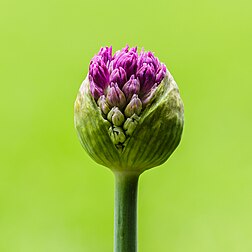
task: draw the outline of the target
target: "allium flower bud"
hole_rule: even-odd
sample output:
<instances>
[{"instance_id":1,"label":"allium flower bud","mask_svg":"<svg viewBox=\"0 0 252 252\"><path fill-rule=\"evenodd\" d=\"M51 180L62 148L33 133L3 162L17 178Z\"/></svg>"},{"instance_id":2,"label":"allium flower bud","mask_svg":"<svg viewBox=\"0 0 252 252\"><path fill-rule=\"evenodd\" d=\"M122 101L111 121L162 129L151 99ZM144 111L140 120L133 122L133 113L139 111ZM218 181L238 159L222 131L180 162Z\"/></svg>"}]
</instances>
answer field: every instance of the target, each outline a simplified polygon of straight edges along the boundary
<instances>
[{"instance_id":1,"label":"allium flower bud","mask_svg":"<svg viewBox=\"0 0 252 252\"><path fill-rule=\"evenodd\" d=\"M123 109L126 104L126 99L124 94L120 89L117 84L112 82L108 88L107 93L107 101L110 106L116 106Z\"/></svg>"},{"instance_id":2,"label":"allium flower bud","mask_svg":"<svg viewBox=\"0 0 252 252\"><path fill-rule=\"evenodd\" d=\"M102 47L99 52L98 55L101 56L103 61L106 65L107 67L112 58L112 46L110 47Z\"/></svg>"},{"instance_id":3,"label":"allium flower bud","mask_svg":"<svg viewBox=\"0 0 252 252\"><path fill-rule=\"evenodd\" d=\"M131 136L132 135L134 131L137 126L138 122L141 119L135 114L133 114L129 119L128 117L123 126L123 130L124 129L126 134L129 136Z\"/></svg>"},{"instance_id":4,"label":"allium flower bud","mask_svg":"<svg viewBox=\"0 0 252 252\"><path fill-rule=\"evenodd\" d=\"M134 114L140 115L142 108L142 103L141 101L136 94L134 94L131 100L126 107L124 113L126 117L130 117Z\"/></svg>"},{"instance_id":5,"label":"allium flower bud","mask_svg":"<svg viewBox=\"0 0 252 252\"><path fill-rule=\"evenodd\" d=\"M121 67L114 69L111 74L110 77L110 82L113 82L118 84L119 88L122 88L123 84L127 81L127 75L125 71L122 67Z\"/></svg>"},{"instance_id":6,"label":"allium flower bud","mask_svg":"<svg viewBox=\"0 0 252 252\"><path fill-rule=\"evenodd\" d=\"M126 97L127 101L131 101L130 100L133 94L138 94L140 90L140 83L138 79L136 79L134 75L131 75L130 79L125 84L122 89L122 90L124 93Z\"/></svg>"},{"instance_id":7,"label":"allium flower bud","mask_svg":"<svg viewBox=\"0 0 252 252\"><path fill-rule=\"evenodd\" d=\"M108 120L113 123L113 125L117 126L121 126L124 122L125 119L123 114L119 109L118 107L113 107L108 114L107 117Z\"/></svg>"},{"instance_id":8,"label":"allium flower bud","mask_svg":"<svg viewBox=\"0 0 252 252\"><path fill-rule=\"evenodd\" d=\"M162 81L166 73L166 68L164 64L161 64L159 68L157 70L155 82L158 84Z\"/></svg>"},{"instance_id":9,"label":"allium flower bud","mask_svg":"<svg viewBox=\"0 0 252 252\"><path fill-rule=\"evenodd\" d=\"M155 97L156 89L158 84L156 83L155 83L149 92L146 94L141 98L143 107L148 106L146 105L151 104Z\"/></svg>"},{"instance_id":10,"label":"allium flower bud","mask_svg":"<svg viewBox=\"0 0 252 252\"><path fill-rule=\"evenodd\" d=\"M91 93L95 99L97 99L102 96L104 92L103 88L100 87L96 85L94 81L93 80L92 76L91 75L89 79L90 81L90 89Z\"/></svg>"},{"instance_id":11,"label":"allium flower bud","mask_svg":"<svg viewBox=\"0 0 252 252\"><path fill-rule=\"evenodd\" d=\"M164 64L159 61L152 52L142 52L138 55L136 47L130 49L127 45L126 47L112 55L112 47L101 48L98 55L94 56L90 64L88 76L83 82L75 103L75 125L81 142L84 148L95 161L115 171L121 170L134 171L140 173L149 168L160 165L167 160L167 159L179 144L183 128L183 118L184 114L183 105L176 83Z\"/></svg>"},{"instance_id":12,"label":"allium flower bud","mask_svg":"<svg viewBox=\"0 0 252 252\"><path fill-rule=\"evenodd\" d=\"M97 99L99 96L99 95L103 94L104 89L108 86L109 82L109 78L110 76L107 68L101 56L95 56L92 60L90 64L89 71L90 89L93 96Z\"/></svg>"},{"instance_id":13,"label":"allium flower bud","mask_svg":"<svg viewBox=\"0 0 252 252\"><path fill-rule=\"evenodd\" d=\"M142 50L139 57L138 56L138 60L137 64L138 70L142 67L144 63L151 66L155 69L156 72L157 70L160 66L160 64L159 60L155 57L154 56L152 52L145 52Z\"/></svg>"},{"instance_id":14,"label":"allium flower bud","mask_svg":"<svg viewBox=\"0 0 252 252\"><path fill-rule=\"evenodd\" d=\"M109 113L110 112L110 108L106 100L106 99L105 95L101 95L98 100L97 103L101 110L105 115Z\"/></svg>"},{"instance_id":15,"label":"allium flower bud","mask_svg":"<svg viewBox=\"0 0 252 252\"><path fill-rule=\"evenodd\" d=\"M110 127L109 130L109 134L113 142L119 149L119 151L122 147L121 145L126 139L126 137L123 130L121 129L123 128L117 127Z\"/></svg>"},{"instance_id":16,"label":"allium flower bud","mask_svg":"<svg viewBox=\"0 0 252 252\"><path fill-rule=\"evenodd\" d=\"M155 83L156 78L156 74L155 69L153 65L150 65L146 63L143 63L143 65L138 71L136 75L139 80L140 80L141 86L141 93L144 94L148 93L152 87Z\"/></svg>"}]
</instances>

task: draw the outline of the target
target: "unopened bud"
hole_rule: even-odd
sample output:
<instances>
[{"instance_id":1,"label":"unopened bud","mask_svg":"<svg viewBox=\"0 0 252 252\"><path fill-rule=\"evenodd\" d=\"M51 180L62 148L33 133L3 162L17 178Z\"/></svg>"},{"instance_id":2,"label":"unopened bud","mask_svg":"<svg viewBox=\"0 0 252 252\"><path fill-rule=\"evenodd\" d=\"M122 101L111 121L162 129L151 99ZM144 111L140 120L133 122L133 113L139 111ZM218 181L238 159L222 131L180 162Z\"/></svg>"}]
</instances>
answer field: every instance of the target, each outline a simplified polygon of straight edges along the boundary
<instances>
[{"instance_id":1,"label":"unopened bud","mask_svg":"<svg viewBox=\"0 0 252 252\"><path fill-rule=\"evenodd\" d=\"M117 68L113 70L110 76L110 82L117 83L120 89L124 85L127 80L127 75L125 71L122 67L119 67L119 69Z\"/></svg>"},{"instance_id":2,"label":"unopened bud","mask_svg":"<svg viewBox=\"0 0 252 252\"><path fill-rule=\"evenodd\" d=\"M131 101L130 100L133 95L134 94L138 94L140 90L140 83L138 79L136 79L134 75L132 75L129 80L130 81L126 82L122 89L122 90L124 93L126 97L127 101Z\"/></svg>"},{"instance_id":3,"label":"unopened bud","mask_svg":"<svg viewBox=\"0 0 252 252\"><path fill-rule=\"evenodd\" d=\"M143 65L138 71L136 75L139 79L141 84L141 91L140 89L141 94L145 94L149 92L151 88L155 83L156 75L155 71L154 66L146 63L143 63Z\"/></svg>"},{"instance_id":4,"label":"unopened bud","mask_svg":"<svg viewBox=\"0 0 252 252\"><path fill-rule=\"evenodd\" d=\"M117 126L121 126L124 122L124 118L125 118L123 114L119 109L118 107L113 107L110 111L107 116L107 119L113 123L113 125Z\"/></svg>"},{"instance_id":5,"label":"unopened bud","mask_svg":"<svg viewBox=\"0 0 252 252\"><path fill-rule=\"evenodd\" d=\"M124 113L126 117L130 117L134 114L140 115L139 114L141 113L142 107L142 103L141 101L136 94L134 94L131 100L127 106L126 107Z\"/></svg>"},{"instance_id":6,"label":"unopened bud","mask_svg":"<svg viewBox=\"0 0 252 252\"><path fill-rule=\"evenodd\" d=\"M132 135L134 131L137 126L138 122L140 118L135 114L130 118L127 118L127 119L124 124L123 126L123 130L124 129L126 134L129 136L131 136Z\"/></svg>"},{"instance_id":7,"label":"unopened bud","mask_svg":"<svg viewBox=\"0 0 252 252\"><path fill-rule=\"evenodd\" d=\"M106 100L106 99L105 95L101 95L97 102L97 103L101 110L105 115L109 113L110 109L110 108Z\"/></svg>"},{"instance_id":8,"label":"unopened bud","mask_svg":"<svg viewBox=\"0 0 252 252\"><path fill-rule=\"evenodd\" d=\"M126 104L126 99L124 94L120 89L117 84L112 82L108 88L107 92L107 96L106 96L108 104L112 107L119 107L121 110Z\"/></svg>"},{"instance_id":9,"label":"unopened bud","mask_svg":"<svg viewBox=\"0 0 252 252\"><path fill-rule=\"evenodd\" d=\"M122 129L123 128L117 127L112 127L112 125L109 129L109 134L111 138L113 143L116 145L124 143L126 139L126 137Z\"/></svg>"},{"instance_id":10,"label":"unopened bud","mask_svg":"<svg viewBox=\"0 0 252 252\"><path fill-rule=\"evenodd\" d=\"M159 61L151 52L142 52L138 55L136 47L131 49L127 46L113 55L112 54L112 48L108 47L102 48L98 54L91 61L88 75L81 87L75 103L75 125L78 135L83 147L96 162L108 167L114 171L127 171L140 173L147 169L160 165L165 162L179 144L183 129L184 115L183 103L180 97L178 86L164 64Z\"/></svg>"}]
</instances>

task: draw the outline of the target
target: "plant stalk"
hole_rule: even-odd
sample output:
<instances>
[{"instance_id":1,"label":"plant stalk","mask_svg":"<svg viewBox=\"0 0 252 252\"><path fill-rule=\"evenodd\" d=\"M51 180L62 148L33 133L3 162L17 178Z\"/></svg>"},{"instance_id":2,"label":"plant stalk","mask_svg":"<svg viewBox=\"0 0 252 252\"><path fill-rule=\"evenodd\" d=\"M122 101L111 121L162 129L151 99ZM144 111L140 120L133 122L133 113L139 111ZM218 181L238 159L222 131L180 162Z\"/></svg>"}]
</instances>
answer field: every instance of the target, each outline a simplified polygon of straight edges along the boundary
<instances>
[{"instance_id":1,"label":"plant stalk","mask_svg":"<svg viewBox=\"0 0 252 252\"><path fill-rule=\"evenodd\" d=\"M137 252L137 194L138 182L139 174L127 172L115 172L115 200L114 223L114 252Z\"/></svg>"}]
</instances>

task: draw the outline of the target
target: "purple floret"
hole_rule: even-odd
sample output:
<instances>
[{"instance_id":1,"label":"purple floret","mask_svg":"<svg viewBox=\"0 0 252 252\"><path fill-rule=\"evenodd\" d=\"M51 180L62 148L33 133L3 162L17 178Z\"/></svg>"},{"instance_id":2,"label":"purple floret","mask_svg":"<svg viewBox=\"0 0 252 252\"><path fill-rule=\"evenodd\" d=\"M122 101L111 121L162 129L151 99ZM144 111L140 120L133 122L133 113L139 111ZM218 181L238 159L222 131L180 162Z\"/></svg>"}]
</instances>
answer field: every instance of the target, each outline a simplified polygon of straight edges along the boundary
<instances>
[{"instance_id":1,"label":"purple floret","mask_svg":"<svg viewBox=\"0 0 252 252\"><path fill-rule=\"evenodd\" d=\"M111 72L110 77L110 83L113 82L118 84L119 88L123 88L122 87L127 80L127 74L125 70L121 67L117 68L116 68Z\"/></svg>"}]
</instances>

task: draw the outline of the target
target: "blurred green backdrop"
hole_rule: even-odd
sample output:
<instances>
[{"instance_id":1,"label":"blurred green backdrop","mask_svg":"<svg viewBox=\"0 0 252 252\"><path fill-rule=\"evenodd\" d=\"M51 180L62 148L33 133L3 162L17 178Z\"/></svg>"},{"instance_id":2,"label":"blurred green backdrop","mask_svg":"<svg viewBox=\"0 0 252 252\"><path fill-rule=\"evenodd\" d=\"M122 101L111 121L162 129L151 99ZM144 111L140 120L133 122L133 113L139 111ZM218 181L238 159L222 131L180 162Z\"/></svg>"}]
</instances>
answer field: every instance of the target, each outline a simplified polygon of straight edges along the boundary
<instances>
[{"instance_id":1,"label":"blurred green backdrop","mask_svg":"<svg viewBox=\"0 0 252 252\"><path fill-rule=\"evenodd\" d=\"M126 45L143 47L154 52L168 67L178 84L185 104L185 128L181 144L166 164L142 174L140 179L139 198L139 252L163 251L186 252L252 252L252 178L251 145L252 109L251 105L252 79L251 47L252 41L252 2L248 0L233 1L221 0L168 1L164 0L128 1L34 0L2 0L0 5L1 45L1 77L0 186L0 252L111 252L113 248L113 204L114 180L111 172L93 162L81 148L73 126L73 105L79 87L87 73L89 61L101 46L112 45L115 51Z\"/></svg>"}]
</instances>

